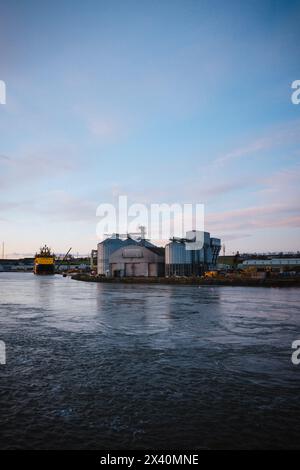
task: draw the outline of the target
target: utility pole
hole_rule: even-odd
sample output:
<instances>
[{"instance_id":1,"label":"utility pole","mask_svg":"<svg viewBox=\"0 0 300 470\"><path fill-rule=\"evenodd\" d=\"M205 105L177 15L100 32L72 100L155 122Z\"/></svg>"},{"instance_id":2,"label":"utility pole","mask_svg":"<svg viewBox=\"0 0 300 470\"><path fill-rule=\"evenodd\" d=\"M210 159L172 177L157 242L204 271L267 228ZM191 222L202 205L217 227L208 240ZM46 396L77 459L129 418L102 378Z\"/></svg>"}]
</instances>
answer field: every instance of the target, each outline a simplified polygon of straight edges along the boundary
<instances>
[{"instance_id":1,"label":"utility pole","mask_svg":"<svg viewBox=\"0 0 300 470\"><path fill-rule=\"evenodd\" d=\"M4 259L5 255L5 248L4 250L5 245L3 241L2 243L2 259Z\"/></svg>"}]
</instances>

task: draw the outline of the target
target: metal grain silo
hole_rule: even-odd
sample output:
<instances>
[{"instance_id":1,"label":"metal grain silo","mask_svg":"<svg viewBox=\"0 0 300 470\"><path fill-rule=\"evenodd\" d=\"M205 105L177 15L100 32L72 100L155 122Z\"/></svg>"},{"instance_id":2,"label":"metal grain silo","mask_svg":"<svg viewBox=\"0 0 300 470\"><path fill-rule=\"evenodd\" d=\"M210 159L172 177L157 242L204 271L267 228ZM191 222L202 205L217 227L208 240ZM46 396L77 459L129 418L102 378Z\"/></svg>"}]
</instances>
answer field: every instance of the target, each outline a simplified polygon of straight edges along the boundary
<instances>
[{"instance_id":1,"label":"metal grain silo","mask_svg":"<svg viewBox=\"0 0 300 470\"><path fill-rule=\"evenodd\" d=\"M100 275L109 275L109 257L112 253L123 245L123 241L117 236L114 237L108 238L101 242L97 246L98 253L97 268L97 273Z\"/></svg>"},{"instance_id":2,"label":"metal grain silo","mask_svg":"<svg viewBox=\"0 0 300 470\"><path fill-rule=\"evenodd\" d=\"M198 237L200 233L203 243L202 247L199 249L191 249L195 240L191 238L173 238L171 242L166 245L165 254L165 274L167 277L172 276L198 276L203 274L205 270L209 269L216 264L217 257L219 253L221 245L221 240L214 238L210 239L210 232L198 232ZM192 231L187 233L191 235Z\"/></svg>"},{"instance_id":3,"label":"metal grain silo","mask_svg":"<svg viewBox=\"0 0 300 470\"><path fill-rule=\"evenodd\" d=\"M184 242L178 241L173 241L165 246L165 272L166 276L180 276L191 275L190 271L192 258L191 255L192 252L187 250Z\"/></svg>"},{"instance_id":4,"label":"metal grain silo","mask_svg":"<svg viewBox=\"0 0 300 470\"><path fill-rule=\"evenodd\" d=\"M132 245L138 243L136 241L130 238L123 240L117 234L113 236L104 240L97 245L98 254L97 265L97 274L102 275L109 276L109 259L111 254L122 246Z\"/></svg>"}]
</instances>

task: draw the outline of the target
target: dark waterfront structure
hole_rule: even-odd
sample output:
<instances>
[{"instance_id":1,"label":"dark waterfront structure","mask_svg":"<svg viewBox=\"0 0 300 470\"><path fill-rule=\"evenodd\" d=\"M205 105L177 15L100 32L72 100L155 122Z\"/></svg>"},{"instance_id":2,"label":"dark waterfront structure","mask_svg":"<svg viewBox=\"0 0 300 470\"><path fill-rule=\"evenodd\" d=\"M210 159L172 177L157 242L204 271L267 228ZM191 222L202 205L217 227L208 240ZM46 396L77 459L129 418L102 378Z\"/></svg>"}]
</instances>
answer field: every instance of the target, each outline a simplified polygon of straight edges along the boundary
<instances>
[{"instance_id":1,"label":"dark waterfront structure","mask_svg":"<svg viewBox=\"0 0 300 470\"><path fill-rule=\"evenodd\" d=\"M34 263L34 258L9 259L3 258L5 259L0 259L0 272L21 271L33 271Z\"/></svg>"}]
</instances>

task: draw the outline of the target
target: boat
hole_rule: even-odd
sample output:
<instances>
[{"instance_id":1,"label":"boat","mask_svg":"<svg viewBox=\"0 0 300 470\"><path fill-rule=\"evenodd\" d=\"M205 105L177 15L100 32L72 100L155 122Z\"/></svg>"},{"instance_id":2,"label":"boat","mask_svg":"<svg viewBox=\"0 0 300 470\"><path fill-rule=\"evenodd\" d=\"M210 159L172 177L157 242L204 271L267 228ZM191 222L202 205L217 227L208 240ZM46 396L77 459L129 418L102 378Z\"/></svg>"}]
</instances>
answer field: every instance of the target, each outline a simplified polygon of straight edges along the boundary
<instances>
[{"instance_id":1,"label":"boat","mask_svg":"<svg viewBox=\"0 0 300 470\"><path fill-rule=\"evenodd\" d=\"M34 262L34 274L39 275L53 275L55 272L55 256L47 246L46 245L40 249L40 252L35 255Z\"/></svg>"}]
</instances>

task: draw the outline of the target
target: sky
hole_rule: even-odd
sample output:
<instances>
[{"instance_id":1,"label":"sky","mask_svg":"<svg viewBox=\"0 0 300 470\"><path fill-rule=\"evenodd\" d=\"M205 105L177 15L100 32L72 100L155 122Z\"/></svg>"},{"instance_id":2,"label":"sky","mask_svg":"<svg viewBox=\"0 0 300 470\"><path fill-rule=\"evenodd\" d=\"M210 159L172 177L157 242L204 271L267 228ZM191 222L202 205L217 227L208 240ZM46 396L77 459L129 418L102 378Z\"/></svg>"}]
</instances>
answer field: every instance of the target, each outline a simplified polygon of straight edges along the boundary
<instances>
[{"instance_id":1,"label":"sky","mask_svg":"<svg viewBox=\"0 0 300 470\"><path fill-rule=\"evenodd\" d=\"M291 102L291 83L300 78L300 1L264 1L140 0L34 1L0 0L0 79L6 82L6 105L0 105L0 242L4 241L6 255L31 254L47 242L57 254L72 248L74 253L87 253L97 245L97 207L102 203L116 203L118 195L127 195L130 203L203 203L205 207L205 228L226 245L226 255L236 251L245 252L292 251L300 249L300 106Z\"/></svg>"}]
</instances>

